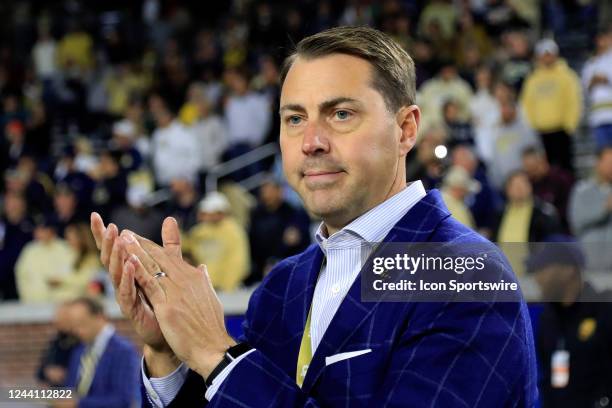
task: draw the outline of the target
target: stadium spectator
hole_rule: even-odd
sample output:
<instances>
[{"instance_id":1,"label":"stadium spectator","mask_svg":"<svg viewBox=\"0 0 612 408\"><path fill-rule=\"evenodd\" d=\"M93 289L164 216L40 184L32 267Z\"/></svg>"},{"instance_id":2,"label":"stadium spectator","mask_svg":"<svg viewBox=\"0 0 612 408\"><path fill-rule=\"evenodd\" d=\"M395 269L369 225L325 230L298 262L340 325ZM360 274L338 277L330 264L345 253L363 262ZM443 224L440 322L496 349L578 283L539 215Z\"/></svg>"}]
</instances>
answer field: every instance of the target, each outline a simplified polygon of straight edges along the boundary
<instances>
[{"instance_id":1,"label":"stadium spectator","mask_svg":"<svg viewBox=\"0 0 612 408\"><path fill-rule=\"evenodd\" d=\"M591 59L586 62L582 72L582 82L588 105L588 122L598 149L612 145L612 25L601 30L598 34L595 40L596 44L595 54Z\"/></svg>"},{"instance_id":2,"label":"stadium spectator","mask_svg":"<svg viewBox=\"0 0 612 408\"><path fill-rule=\"evenodd\" d=\"M143 163L143 159L141 153L135 146L135 141L138 136L136 127L129 119L124 119L114 123L113 128L112 147L118 150L120 154L119 162L123 172L128 173L140 169Z\"/></svg>"},{"instance_id":3,"label":"stadium spectator","mask_svg":"<svg viewBox=\"0 0 612 408\"><path fill-rule=\"evenodd\" d=\"M84 222L69 224L65 230L65 239L75 253L74 261L72 265L72 273L66 276L62 281L59 289L62 291L61 297L65 299L72 299L77 297L86 295L89 290L89 286L102 269L97 253L97 249L90 230Z\"/></svg>"},{"instance_id":4,"label":"stadium spectator","mask_svg":"<svg viewBox=\"0 0 612 408\"><path fill-rule=\"evenodd\" d=\"M473 129L469 121L460 119L459 104L452 99L445 102L442 107L444 124L447 129L447 133L448 137L447 142L448 147L452 149L454 147L458 145L474 145Z\"/></svg>"},{"instance_id":5,"label":"stadium spectator","mask_svg":"<svg viewBox=\"0 0 612 408\"><path fill-rule=\"evenodd\" d=\"M478 139L487 136L488 129L496 123L499 118L499 112L498 103L492 92L493 86L493 73L491 67L482 64L475 72L475 83L476 91L469 105L471 121L473 123L476 143L478 143Z\"/></svg>"},{"instance_id":6,"label":"stadium spectator","mask_svg":"<svg viewBox=\"0 0 612 408\"><path fill-rule=\"evenodd\" d=\"M141 373L138 354L133 344L127 339L117 333L115 329L107 320L102 304L90 298L79 298L70 303L69 310L71 321L72 331L82 343L77 346L71 356L66 379L65 386L73 388L76 398L72 400L73 406L86 407L100 407L129 408L140 404L139 379Z\"/></svg>"},{"instance_id":7,"label":"stadium spectator","mask_svg":"<svg viewBox=\"0 0 612 408\"><path fill-rule=\"evenodd\" d=\"M527 76L532 72L532 54L531 45L527 31L514 29L502 34L501 39L503 56L501 58L501 66L500 79L508 84L517 92L521 89Z\"/></svg>"},{"instance_id":8,"label":"stadium spectator","mask_svg":"<svg viewBox=\"0 0 612 408\"><path fill-rule=\"evenodd\" d=\"M23 249L17 261L15 272L17 287L20 301L28 303L35 302L55 302L67 299L61 283L72 274L76 254L68 242L58 236L52 219L48 217L39 217L34 232L35 240L27 244Z\"/></svg>"},{"instance_id":9,"label":"stadium spectator","mask_svg":"<svg viewBox=\"0 0 612 408\"><path fill-rule=\"evenodd\" d=\"M573 136L579 123L582 109L582 99L580 81L576 74L559 55L558 45L552 39L544 39L537 43L535 49L537 60L537 67L526 79L521 95L521 104L529 124L538 132L550 163L561 167L573 173L572 156Z\"/></svg>"},{"instance_id":10,"label":"stadium spectator","mask_svg":"<svg viewBox=\"0 0 612 408\"><path fill-rule=\"evenodd\" d=\"M87 214L91 210L92 204L92 195L94 190L95 184L91 177L84 172L80 171L76 168L75 151L73 145L68 145L63 151L58 160L54 173L54 180L56 185L66 185L76 196L83 213Z\"/></svg>"},{"instance_id":11,"label":"stadium spectator","mask_svg":"<svg viewBox=\"0 0 612 408\"><path fill-rule=\"evenodd\" d=\"M612 292L598 290L584 278L585 256L577 243L567 236L553 236L546 245L538 245L527 261L528 268L541 288L544 302L543 309L539 317L536 346L542 373L539 383L543 408L597 407L601 408L609 405L609 399L612 394L612 379L608 368L612 360L609 346L612 341Z\"/></svg>"},{"instance_id":12,"label":"stadium spectator","mask_svg":"<svg viewBox=\"0 0 612 408\"><path fill-rule=\"evenodd\" d=\"M53 194L53 184L51 179L44 173L37 170L37 163L32 156L24 154L19 159L16 167L5 173L6 190L16 192L25 196L28 204L28 208L31 214L41 214L49 212L52 208L52 202L50 198Z\"/></svg>"},{"instance_id":13,"label":"stadium spectator","mask_svg":"<svg viewBox=\"0 0 612 408\"><path fill-rule=\"evenodd\" d=\"M474 219L475 225L478 231L484 236L490 238L495 221L497 215L501 206L501 198L498 193L492 186L487 177L486 167L479 161L473 149L467 146L456 146L451 153L451 165L463 168L468 174L471 177L480 183L480 191L466 197L466 203Z\"/></svg>"},{"instance_id":14,"label":"stadium spectator","mask_svg":"<svg viewBox=\"0 0 612 408\"><path fill-rule=\"evenodd\" d=\"M0 218L0 299L5 300L16 300L18 296L15 277L15 266L22 250L33 237L34 225L27 212L27 204L25 198L20 194L12 192L8 192L4 196L2 216Z\"/></svg>"},{"instance_id":15,"label":"stadium spectator","mask_svg":"<svg viewBox=\"0 0 612 408\"><path fill-rule=\"evenodd\" d=\"M14 120L7 123L4 128L5 141L3 141L2 163L3 170L9 167L16 166L18 160L26 150L25 129L22 122Z\"/></svg>"},{"instance_id":16,"label":"stadium spectator","mask_svg":"<svg viewBox=\"0 0 612 408\"><path fill-rule=\"evenodd\" d=\"M32 49L32 58L34 65L36 75L43 81L47 81L52 80L57 70L57 45L50 31L49 23L44 21L38 24L38 37Z\"/></svg>"},{"instance_id":17,"label":"stadium spectator","mask_svg":"<svg viewBox=\"0 0 612 408\"><path fill-rule=\"evenodd\" d=\"M58 236L65 238L64 232L66 227L71 224L88 220L87 219L87 213L82 213L82 208L80 208L78 200L74 192L66 185L61 184L56 187L53 201L54 205L54 213L51 215L54 219L57 230Z\"/></svg>"},{"instance_id":18,"label":"stadium spectator","mask_svg":"<svg viewBox=\"0 0 612 408\"><path fill-rule=\"evenodd\" d=\"M229 149L226 154L226 158L230 159L261 145L265 140L270 127L270 109L269 102L265 95L262 95L250 90L247 73L240 69L228 69L224 74L224 78L229 88L230 93L225 104L225 120L228 131Z\"/></svg>"},{"instance_id":19,"label":"stadium spectator","mask_svg":"<svg viewBox=\"0 0 612 408\"><path fill-rule=\"evenodd\" d=\"M199 212L198 217L199 223L189 230L186 235L185 246L187 250L191 255L196 264L205 264L213 285L219 291L233 291L237 289L248 273L249 265L249 255L248 238L244 229L229 215L230 205L225 196L217 192L211 192L201 201L198 207Z\"/></svg>"},{"instance_id":20,"label":"stadium spectator","mask_svg":"<svg viewBox=\"0 0 612 408\"><path fill-rule=\"evenodd\" d=\"M96 182L92 197L94 206L99 213L103 213L109 216L114 209L124 204L126 199L127 183L127 178L125 173L121 170L120 161L121 153L116 150L105 150L100 155L100 160L98 165L90 175Z\"/></svg>"},{"instance_id":21,"label":"stadium spectator","mask_svg":"<svg viewBox=\"0 0 612 408\"><path fill-rule=\"evenodd\" d=\"M469 106L473 93L471 88L468 83L459 76L457 69L452 62L447 61L442 64L437 76L423 83L417 96L417 100L423 112L422 125L424 129L433 123L441 122L443 115L443 105L445 101L452 99L459 105L459 118L464 121L469 119Z\"/></svg>"},{"instance_id":22,"label":"stadium spectator","mask_svg":"<svg viewBox=\"0 0 612 408\"><path fill-rule=\"evenodd\" d=\"M227 129L222 119L212 109L211 103L206 95L205 86L201 83L193 83L190 87L188 100L181 110L181 117L182 121L190 125L199 146L200 173L203 175L202 180L211 169L221 161L221 157L229 143L228 138Z\"/></svg>"},{"instance_id":23,"label":"stadium spectator","mask_svg":"<svg viewBox=\"0 0 612 408\"><path fill-rule=\"evenodd\" d=\"M521 116L516 103L512 96L499 101L500 105L500 121L490 129L490 159L486 161L490 179L494 186L501 190L505 181L512 172L521 168L522 164L521 159L522 151L527 147L538 144L537 138L534 132L525 122Z\"/></svg>"},{"instance_id":24,"label":"stadium spectator","mask_svg":"<svg viewBox=\"0 0 612 408\"><path fill-rule=\"evenodd\" d=\"M194 134L190 131L175 118L162 97L154 94L149 99L149 109L156 123L156 128L152 136L152 162L155 178L158 184L163 187L168 186L173 178L185 175L196 178L201 165L200 154L200 146Z\"/></svg>"},{"instance_id":25,"label":"stadium spectator","mask_svg":"<svg viewBox=\"0 0 612 408\"><path fill-rule=\"evenodd\" d=\"M258 203L251 213L251 221L249 232L250 251L252 258L252 264L251 273L246 282L247 285L260 281L277 261L300 252L307 247L310 242L309 231L310 220L307 214L302 210L297 210L284 201L282 187L278 181L270 177L260 186Z\"/></svg>"},{"instance_id":26,"label":"stadium spectator","mask_svg":"<svg viewBox=\"0 0 612 408\"><path fill-rule=\"evenodd\" d=\"M592 263L591 267L599 269L608 270L612 267L612 254L607 247L612 240L612 147L607 147L599 151L594 175L590 179L578 181L571 192L569 204L568 217L572 231L583 245L587 254L587 259Z\"/></svg>"},{"instance_id":27,"label":"stadium spectator","mask_svg":"<svg viewBox=\"0 0 612 408\"><path fill-rule=\"evenodd\" d=\"M554 205L556 209L565 230L568 232L569 225L567 219L567 208L569 197L574 181L572 175L567 171L556 166L551 166L547 159L546 154L541 148L532 146L525 149L522 154L522 167L528 176L532 185L534 195L542 200L550 203Z\"/></svg>"},{"instance_id":28,"label":"stadium spectator","mask_svg":"<svg viewBox=\"0 0 612 408\"><path fill-rule=\"evenodd\" d=\"M443 178L441 193L445 203L454 218L463 224L473 229L476 227L472 213L466 204L466 198L471 194L477 194L481 187L479 182L472 178L470 174L463 168L458 166L452 166Z\"/></svg>"},{"instance_id":29,"label":"stadium spectator","mask_svg":"<svg viewBox=\"0 0 612 408\"><path fill-rule=\"evenodd\" d=\"M59 65L62 70L67 71L71 69L77 69L81 71L88 71L93 65L94 60L93 51L93 41L89 33L87 33L81 23L76 18L68 22L68 31L59 42L57 49L57 60Z\"/></svg>"},{"instance_id":30,"label":"stadium spectator","mask_svg":"<svg viewBox=\"0 0 612 408\"><path fill-rule=\"evenodd\" d=\"M146 185L139 183L134 183L128 187L126 196L127 200L127 204L115 208L111 214L110 220L118 226L118 228L130 230L152 241L161 243L160 231L163 220L163 213L159 210L150 206L148 201L151 191Z\"/></svg>"},{"instance_id":31,"label":"stadium spectator","mask_svg":"<svg viewBox=\"0 0 612 408\"><path fill-rule=\"evenodd\" d=\"M69 304L64 303L57 306L55 313L53 324L56 331L55 335L51 338L45 351L41 358L40 364L36 376L43 386L48 387L61 387L65 384L67 371L72 353L80 341L72 334L72 322Z\"/></svg>"},{"instance_id":32,"label":"stadium spectator","mask_svg":"<svg viewBox=\"0 0 612 408\"><path fill-rule=\"evenodd\" d=\"M443 158L446 156L439 151L446 152L444 144L447 138L446 129L440 126L430 126L423 130L418 149L413 152L409 152L406 159L407 171L407 181L418 179L422 181L426 189L436 188L441 183L443 168Z\"/></svg>"},{"instance_id":33,"label":"stadium spectator","mask_svg":"<svg viewBox=\"0 0 612 408\"><path fill-rule=\"evenodd\" d=\"M505 184L505 194L507 201L503 212L499 218L499 222L495 230L494 235L496 242L511 243L541 242L550 235L561 233L561 228L555 208L550 204L535 197L527 174L521 170L517 170L510 174Z\"/></svg>"},{"instance_id":34,"label":"stadium spectator","mask_svg":"<svg viewBox=\"0 0 612 408\"><path fill-rule=\"evenodd\" d=\"M167 202L166 206L165 215L174 217L177 221L181 231L185 232L191 229L197 222L198 204L200 200L200 195L196 186L196 181L187 177L177 177L171 181L170 188L172 195L171 199Z\"/></svg>"}]
</instances>

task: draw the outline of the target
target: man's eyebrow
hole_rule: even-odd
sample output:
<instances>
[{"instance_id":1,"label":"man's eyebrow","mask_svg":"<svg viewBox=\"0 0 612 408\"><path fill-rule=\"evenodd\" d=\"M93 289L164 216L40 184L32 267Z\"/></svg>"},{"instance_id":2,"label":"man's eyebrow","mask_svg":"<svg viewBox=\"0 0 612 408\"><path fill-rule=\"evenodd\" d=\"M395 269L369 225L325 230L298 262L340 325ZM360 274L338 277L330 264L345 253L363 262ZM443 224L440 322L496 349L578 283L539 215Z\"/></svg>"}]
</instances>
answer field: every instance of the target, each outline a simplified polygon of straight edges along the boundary
<instances>
[{"instance_id":1,"label":"man's eyebrow","mask_svg":"<svg viewBox=\"0 0 612 408\"><path fill-rule=\"evenodd\" d=\"M319 111L326 111L341 103L355 103L361 105L361 103L357 100L353 98L347 97L339 97L326 101L325 101L319 104Z\"/></svg>"},{"instance_id":2,"label":"man's eyebrow","mask_svg":"<svg viewBox=\"0 0 612 408\"><path fill-rule=\"evenodd\" d=\"M325 111L330 109L339 104L344 103L355 103L361 105L361 102L353 98L347 97L338 97L327 101L321 102L319 105L319 111ZM284 111L289 110L301 112L306 112L306 108L299 104L286 104L279 109L279 113L282 113Z\"/></svg>"}]
</instances>

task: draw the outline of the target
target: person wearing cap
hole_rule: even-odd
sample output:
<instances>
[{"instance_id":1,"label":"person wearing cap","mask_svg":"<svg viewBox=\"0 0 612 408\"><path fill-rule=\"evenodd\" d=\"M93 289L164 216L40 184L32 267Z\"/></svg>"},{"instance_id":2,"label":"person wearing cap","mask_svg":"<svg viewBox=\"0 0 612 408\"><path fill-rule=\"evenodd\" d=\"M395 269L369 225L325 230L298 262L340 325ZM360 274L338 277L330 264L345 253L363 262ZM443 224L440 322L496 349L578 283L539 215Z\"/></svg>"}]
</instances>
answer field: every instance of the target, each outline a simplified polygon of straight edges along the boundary
<instances>
[{"instance_id":1,"label":"person wearing cap","mask_svg":"<svg viewBox=\"0 0 612 408\"><path fill-rule=\"evenodd\" d=\"M609 348L612 343L612 293L608 291L598 291L584 277L585 255L580 246L572 237L561 235L551 235L543 242L534 247L526 263L527 269L539 286L544 307L539 317L536 344L541 370L540 386L543 408L575 408L579 407L600 408L612 406L612 353Z\"/></svg>"},{"instance_id":2,"label":"person wearing cap","mask_svg":"<svg viewBox=\"0 0 612 408\"><path fill-rule=\"evenodd\" d=\"M226 197L218 192L209 192L198 206L198 223L186 233L185 242L185 247L197 264L206 264L213 286L218 290L227 292L236 290L246 276L250 267L250 256L247 235L245 231L230 214L230 204Z\"/></svg>"},{"instance_id":3,"label":"person wearing cap","mask_svg":"<svg viewBox=\"0 0 612 408\"><path fill-rule=\"evenodd\" d=\"M119 162L124 172L129 172L137 170L141 167L143 160L142 156L138 149L134 146L135 141L138 135L136 126L129 119L123 119L113 124L113 130L112 143L114 146L121 154Z\"/></svg>"},{"instance_id":4,"label":"person wearing cap","mask_svg":"<svg viewBox=\"0 0 612 408\"><path fill-rule=\"evenodd\" d=\"M76 254L67 242L57 235L56 226L50 217L39 217L34 232L34 240L25 246L18 259L15 269L16 282L20 301L28 303L35 302L50 302L62 300L68 300L62 298L61 282L72 273Z\"/></svg>"},{"instance_id":5,"label":"person wearing cap","mask_svg":"<svg viewBox=\"0 0 612 408\"><path fill-rule=\"evenodd\" d=\"M595 55L586 62L583 68L581 77L584 93L585 92L588 111L588 123L596 143L596 147L600 149L606 146L612 146L612 24L598 31L595 41L596 44Z\"/></svg>"},{"instance_id":6,"label":"person wearing cap","mask_svg":"<svg viewBox=\"0 0 612 408\"><path fill-rule=\"evenodd\" d=\"M470 228L475 229L475 224L473 215L465 203L467 196L471 194L477 194L481 187L479 182L471 177L464 168L457 166L452 166L444 177L441 190L444 201L452 215L460 222Z\"/></svg>"},{"instance_id":7,"label":"person wearing cap","mask_svg":"<svg viewBox=\"0 0 612 408\"><path fill-rule=\"evenodd\" d=\"M529 75L524 83L520 99L523 110L530 125L538 132L550 162L568 170L573 173L572 135L576 132L582 113L582 95L580 81L576 73L569 67L564 59L560 58L558 45L551 39L543 39L536 44L535 51L537 62L536 69Z\"/></svg>"}]
</instances>

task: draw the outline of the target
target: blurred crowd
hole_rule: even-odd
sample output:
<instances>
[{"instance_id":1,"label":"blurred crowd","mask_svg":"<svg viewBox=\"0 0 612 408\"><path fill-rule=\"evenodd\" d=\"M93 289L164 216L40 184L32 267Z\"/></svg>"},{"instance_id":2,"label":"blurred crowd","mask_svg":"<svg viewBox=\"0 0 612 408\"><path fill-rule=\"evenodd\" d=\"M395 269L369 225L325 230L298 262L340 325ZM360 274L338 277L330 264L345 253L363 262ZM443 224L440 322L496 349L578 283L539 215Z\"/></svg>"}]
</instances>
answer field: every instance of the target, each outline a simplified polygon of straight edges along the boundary
<instances>
[{"instance_id":1,"label":"blurred crowd","mask_svg":"<svg viewBox=\"0 0 612 408\"><path fill-rule=\"evenodd\" d=\"M310 244L314 221L283 181L279 154L246 161L245 156L263 146L278 144L279 69L284 57L302 37L335 25L369 25L381 29L397 40L415 59L419 102L423 115L419 141L407 158L408 180L422 179L427 188L440 188L453 216L497 243L542 241L552 234L566 233L585 241L612 243L612 3L593 0L346 0L190 2L155 0L89 3L67 0L40 3L35 1L3 2L0 11L4 22L0 42L0 299L18 299L24 302L65 301L83 295L112 295L112 286L97 257L97 251L88 227L90 211L97 211L107 220L157 242L164 216L176 216L183 234L184 254L195 264L206 263L216 289L227 291L257 283L279 259L298 252ZM609 252L599 251L601 265L611 266Z\"/></svg>"}]
</instances>

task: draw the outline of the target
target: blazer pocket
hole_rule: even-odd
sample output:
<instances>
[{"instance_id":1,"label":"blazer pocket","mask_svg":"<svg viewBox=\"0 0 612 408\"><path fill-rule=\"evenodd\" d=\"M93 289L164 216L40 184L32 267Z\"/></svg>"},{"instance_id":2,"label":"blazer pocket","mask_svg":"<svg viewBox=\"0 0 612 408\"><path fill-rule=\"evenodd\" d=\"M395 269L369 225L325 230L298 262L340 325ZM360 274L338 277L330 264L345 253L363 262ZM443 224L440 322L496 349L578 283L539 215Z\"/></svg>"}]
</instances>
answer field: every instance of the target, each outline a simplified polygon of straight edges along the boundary
<instances>
[{"instance_id":1,"label":"blazer pocket","mask_svg":"<svg viewBox=\"0 0 612 408\"><path fill-rule=\"evenodd\" d=\"M325 363L326 367L338 362L341 361L353 358L367 354L372 352L371 348L367 349L353 351L340 353L330 356L325 357Z\"/></svg>"}]
</instances>

